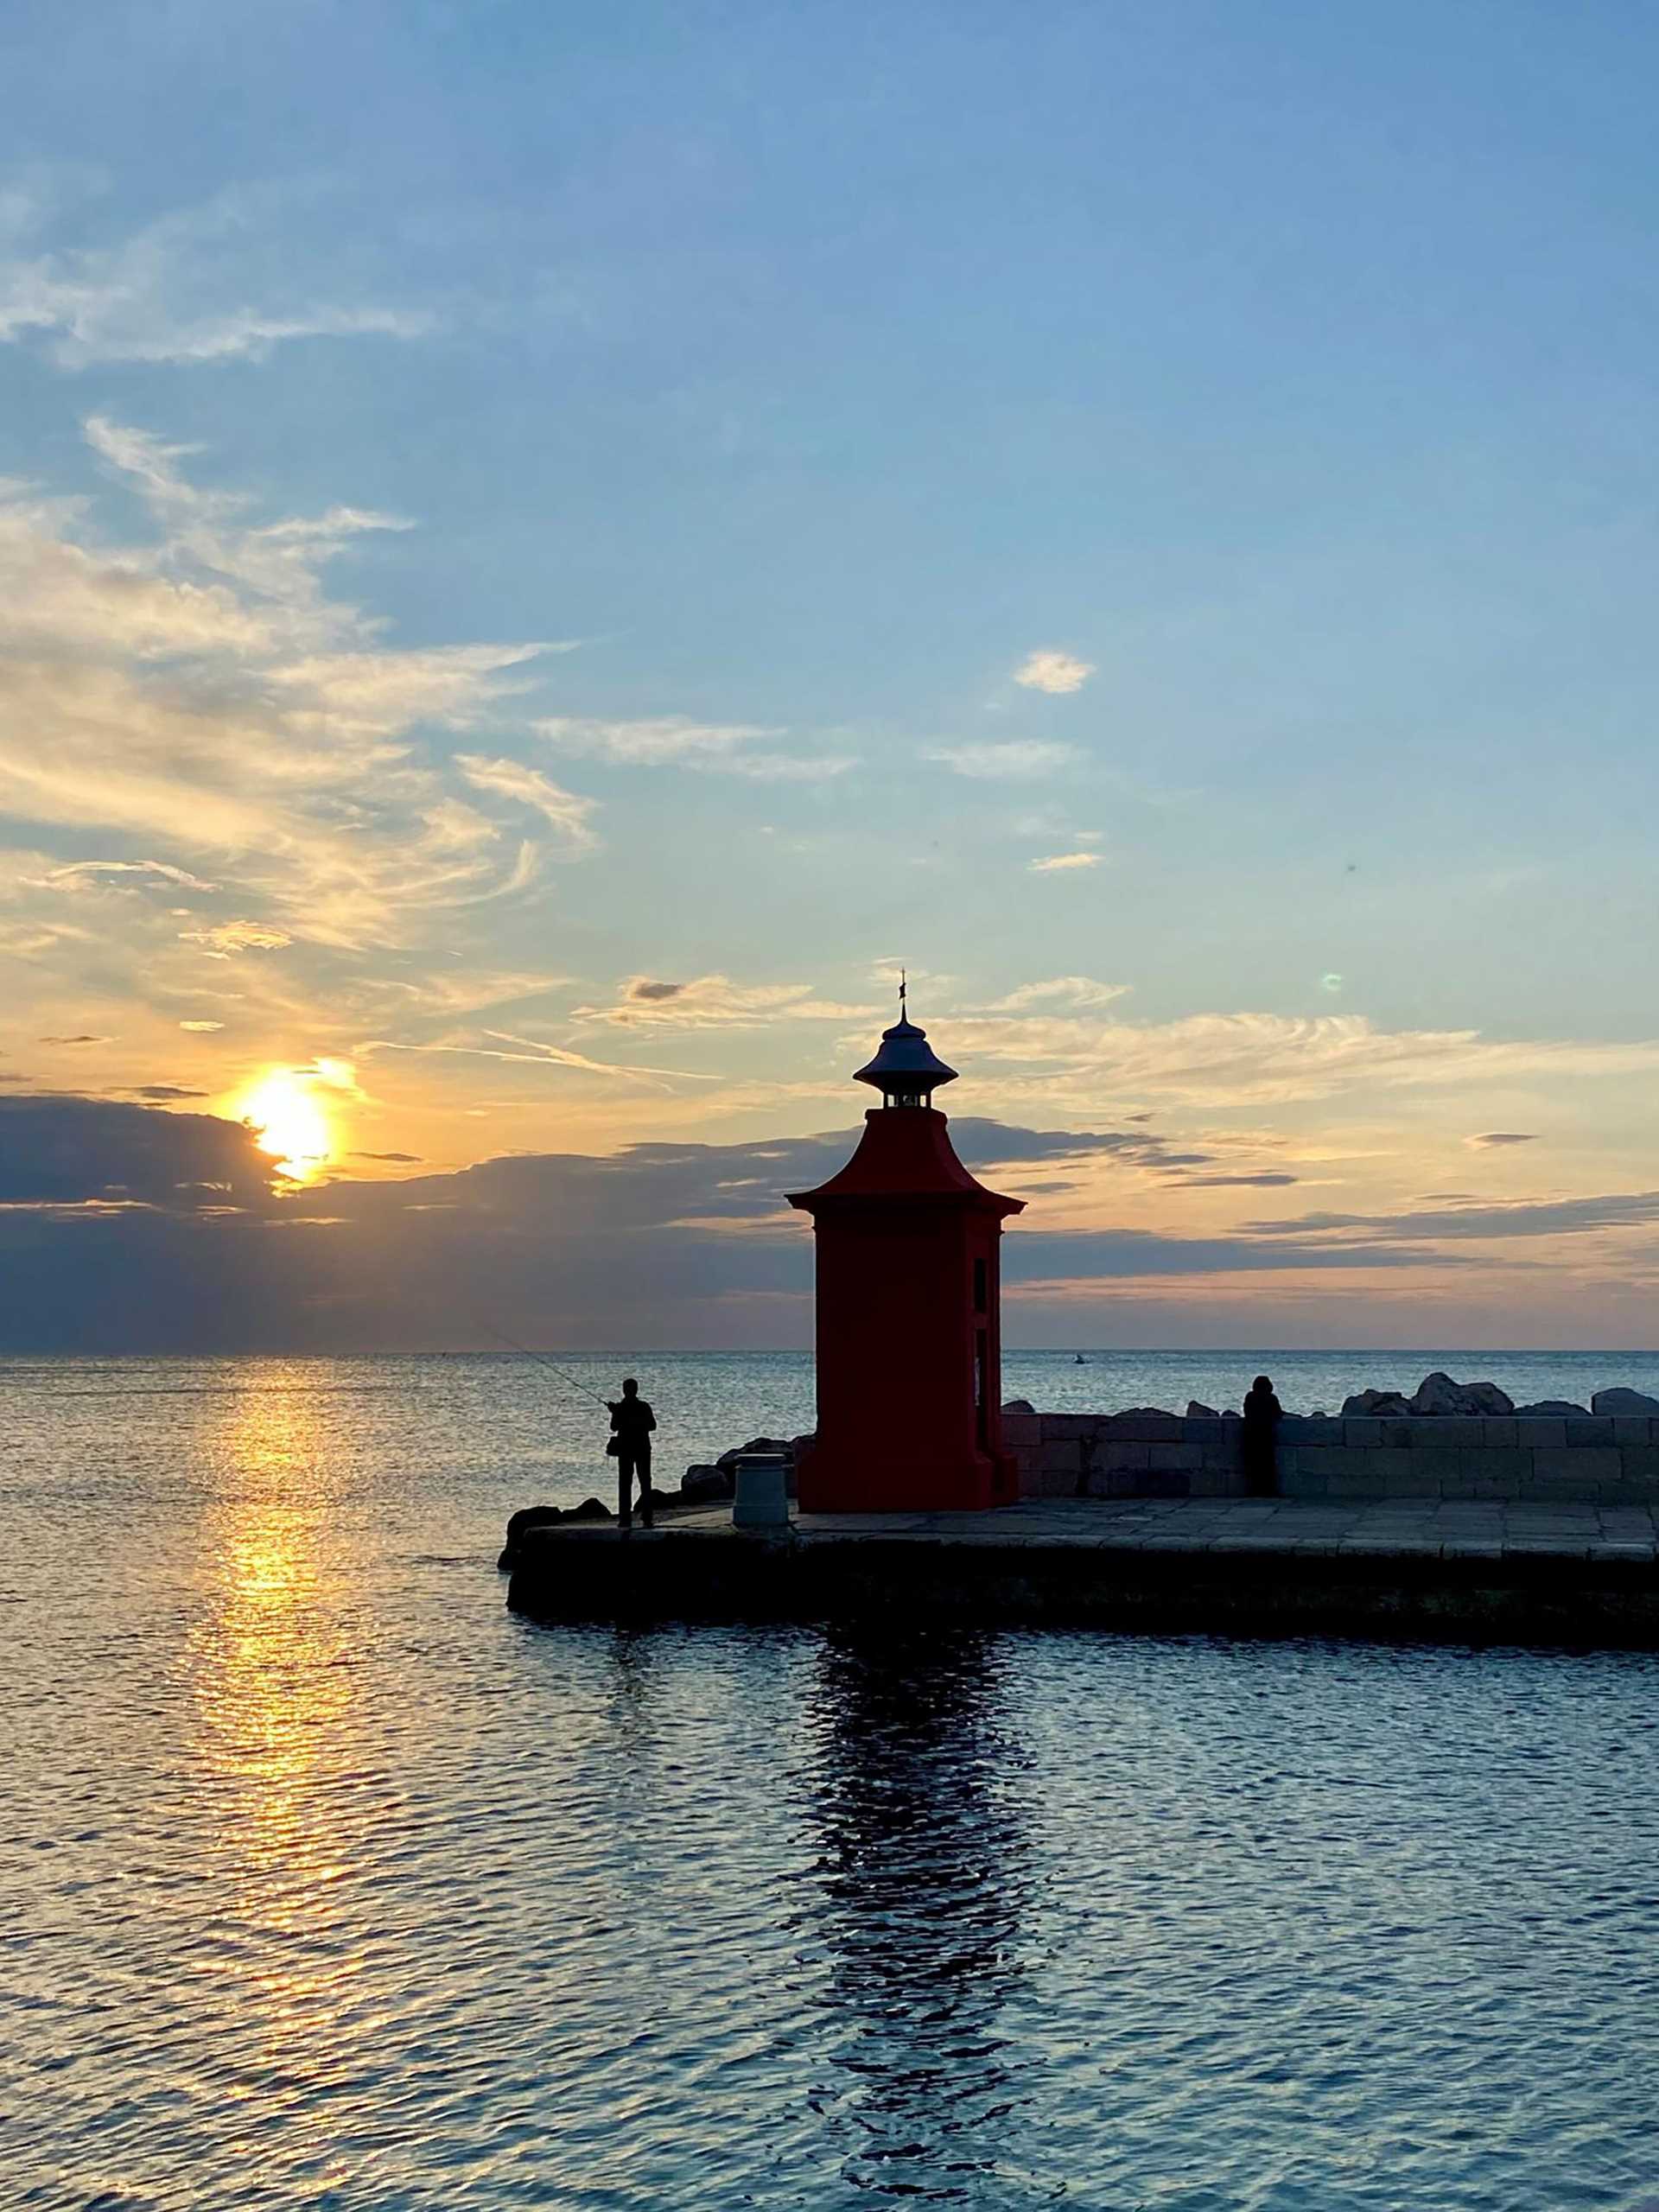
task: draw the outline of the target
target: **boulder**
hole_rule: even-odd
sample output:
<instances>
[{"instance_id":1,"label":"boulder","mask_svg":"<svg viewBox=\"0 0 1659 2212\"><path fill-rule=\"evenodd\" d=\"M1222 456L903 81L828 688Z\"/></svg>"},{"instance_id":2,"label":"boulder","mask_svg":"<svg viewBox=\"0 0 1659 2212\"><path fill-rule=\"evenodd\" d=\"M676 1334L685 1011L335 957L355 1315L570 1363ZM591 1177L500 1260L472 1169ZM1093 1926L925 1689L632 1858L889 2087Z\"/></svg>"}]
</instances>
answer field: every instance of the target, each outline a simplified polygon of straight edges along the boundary
<instances>
[{"instance_id":1,"label":"boulder","mask_svg":"<svg viewBox=\"0 0 1659 2212\"><path fill-rule=\"evenodd\" d=\"M1509 1415L1515 1411L1513 1401L1496 1385L1487 1382L1460 1385L1443 1372L1437 1371L1426 1377L1410 1401L1411 1414L1427 1416Z\"/></svg>"},{"instance_id":2,"label":"boulder","mask_svg":"<svg viewBox=\"0 0 1659 2212\"><path fill-rule=\"evenodd\" d=\"M1165 1419L1173 1419L1177 1417L1168 1409L1146 1406L1137 1406L1117 1409L1112 1418L1139 1417L1154 1416Z\"/></svg>"},{"instance_id":3,"label":"boulder","mask_svg":"<svg viewBox=\"0 0 1659 2212\"><path fill-rule=\"evenodd\" d=\"M644 1508L654 1514L658 1510L677 1506L684 1502L680 1493L660 1491L653 1486L648 1490Z\"/></svg>"},{"instance_id":4,"label":"boulder","mask_svg":"<svg viewBox=\"0 0 1659 2212\"><path fill-rule=\"evenodd\" d=\"M510 1516L507 1524L505 1545L498 1560L498 1567L502 1571L508 1571L518 1563L522 1536L530 1529L557 1522L565 1517L559 1508L543 1504L518 1510Z\"/></svg>"},{"instance_id":5,"label":"boulder","mask_svg":"<svg viewBox=\"0 0 1659 2212\"><path fill-rule=\"evenodd\" d=\"M1237 1409L1230 1408L1224 1410L1221 1417L1224 1420L1238 1421L1242 1419L1242 1414Z\"/></svg>"},{"instance_id":6,"label":"boulder","mask_svg":"<svg viewBox=\"0 0 1659 2212\"><path fill-rule=\"evenodd\" d=\"M1594 1392L1591 1402L1591 1413L1599 1415L1659 1415L1659 1399L1628 1388L1611 1387Z\"/></svg>"},{"instance_id":7,"label":"boulder","mask_svg":"<svg viewBox=\"0 0 1659 2212\"><path fill-rule=\"evenodd\" d=\"M1367 1389L1344 1399L1341 1410L1344 1416L1382 1417L1399 1417L1409 1414L1413 1409L1411 1403L1398 1391Z\"/></svg>"},{"instance_id":8,"label":"boulder","mask_svg":"<svg viewBox=\"0 0 1659 2212\"><path fill-rule=\"evenodd\" d=\"M610 1510L599 1498L588 1497L568 1511L563 1517L569 1522L593 1522L613 1520L614 1516Z\"/></svg>"},{"instance_id":9,"label":"boulder","mask_svg":"<svg viewBox=\"0 0 1659 2212\"><path fill-rule=\"evenodd\" d=\"M760 1437L720 1454L715 1465L721 1469L734 1471L738 1460L743 1457L760 1454L778 1455L793 1460L794 1446L792 1440L765 1437Z\"/></svg>"},{"instance_id":10,"label":"boulder","mask_svg":"<svg viewBox=\"0 0 1659 2212\"><path fill-rule=\"evenodd\" d=\"M1221 1417L1217 1409L1195 1400L1188 1402L1185 1410L1185 1419L1217 1419Z\"/></svg>"},{"instance_id":11,"label":"boulder","mask_svg":"<svg viewBox=\"0 0 1659 2212\"><path fill-rule=\"evenodd\" d=\"M735 1484L734 1473L729 1469L711 1463L690 1465L681 1481L678 1496L683 1503L704 1503L731 1497L734 1494Z\"/></svg>"},{"instance_id":12,"label":"boulder","mask_svg":"<svg viewBox=\"0 0 1659 2212\"><path fill-rule=\"evenodd\" d=\"M1513 1409L1518 1416L1586 1416L1589 1409L1581 1404L1554 1399L1548 1399L1516 1407Z\"/></svg>"},{"instance_id":13,"label":"boulder","mask_svg":"<svg viewBox=\"0 0 1659 2212\"><path fill-rule=\"evenodd\" d=\"M1005 1414L1033 1414L1037 1410L1030 1402L1022 1397L1003 1402L1001 1410Z\"/></svg>"}]
</instances>

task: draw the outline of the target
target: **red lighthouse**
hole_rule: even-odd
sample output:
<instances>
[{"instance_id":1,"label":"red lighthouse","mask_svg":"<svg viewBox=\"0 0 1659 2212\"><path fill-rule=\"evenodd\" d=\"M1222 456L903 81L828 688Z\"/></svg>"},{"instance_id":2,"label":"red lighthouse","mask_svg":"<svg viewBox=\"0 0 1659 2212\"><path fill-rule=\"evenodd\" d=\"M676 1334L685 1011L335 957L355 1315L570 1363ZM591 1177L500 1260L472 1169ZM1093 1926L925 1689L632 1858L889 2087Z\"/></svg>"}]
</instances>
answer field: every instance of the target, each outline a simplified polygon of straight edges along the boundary
<instances>
[{"instance_id":1,"label":"red lighthouse","mask_svg":"<svg viewBox=\"0 0 1659 2212\"><path fill-rule=\"evenodd\" d=\"M1014 1499L1014 1465L1001 1447L1000 1417L1000 1243L1002 1221L1024 1205L987 1190L962 1166L950 1141L946 1116L931 1105L934 1089L957 1078L907 1018L901 988L899 1020L856 1078L881 1090L883 1105L867 1113L865 1133L851 1160L824 1185L789 1199L814 1217L817 1249L817 1435L798 1466L799 1507L804 1512L982 1509Z\"/></svg>"}]
</instances>

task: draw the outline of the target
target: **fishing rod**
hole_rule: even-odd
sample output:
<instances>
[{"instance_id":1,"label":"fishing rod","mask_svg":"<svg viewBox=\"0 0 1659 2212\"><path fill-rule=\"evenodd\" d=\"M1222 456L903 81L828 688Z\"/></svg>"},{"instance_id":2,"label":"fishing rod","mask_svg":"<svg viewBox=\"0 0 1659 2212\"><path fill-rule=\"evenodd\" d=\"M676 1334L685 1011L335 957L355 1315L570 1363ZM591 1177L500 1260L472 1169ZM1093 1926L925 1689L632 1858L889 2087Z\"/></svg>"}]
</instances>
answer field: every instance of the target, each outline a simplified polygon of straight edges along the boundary
<instances>
[{"instance_id":1,"label":"fishing rod","mask_svg":"<svg viewBox=\"0 0 1659 2212\"><path fill-rule=\"evenodd\" d=\"M563 1380L609 1410L610 1402L556 1363L530 1347L524 1345L478 1317L474 1317L479 1326L500 1343L544 1366Z\"/></svg>"}]
</instances>

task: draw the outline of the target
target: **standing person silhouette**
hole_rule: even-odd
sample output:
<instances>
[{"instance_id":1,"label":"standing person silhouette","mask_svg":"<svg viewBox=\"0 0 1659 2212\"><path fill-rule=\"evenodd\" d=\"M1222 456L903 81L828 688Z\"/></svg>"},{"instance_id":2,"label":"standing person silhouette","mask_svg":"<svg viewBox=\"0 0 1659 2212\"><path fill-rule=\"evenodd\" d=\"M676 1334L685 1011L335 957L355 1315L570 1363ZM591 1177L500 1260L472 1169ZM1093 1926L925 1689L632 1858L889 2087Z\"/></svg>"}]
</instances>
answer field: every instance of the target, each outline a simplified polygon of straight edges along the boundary
<instances>
[{"instance_id":1,"label":"standing person silhouette","mask_svg":"<svg viewBox=\"0 0 1659 2212\"><path fill-rule=\"evenodd\" d=\"M1243 1461L1247 1496L1264 1497L1277 1494L1276 1429L1283 1413L1268 1376L1258 1374L1243 1402Z\"/></svg>"},{"instance_id":2,"label":"standing person silhouette","mask_svg":"<svg viewBox=\"0 0 1659 2212\"><path fill-rule=\"evenodd\" d=\"M652 1462L651 1433L657 1427L651 1405L639 1396L638 1380L630 1376L623 1381L621 1399L607 1402L613 1435L607 1450L617 1458L619 1478L619 1522L625 1530L632 1526L632 1489L636 1473L639 1481L641 1524L649 1529L652 1524L650 1478Z\"/></svg>"}]
</instances>

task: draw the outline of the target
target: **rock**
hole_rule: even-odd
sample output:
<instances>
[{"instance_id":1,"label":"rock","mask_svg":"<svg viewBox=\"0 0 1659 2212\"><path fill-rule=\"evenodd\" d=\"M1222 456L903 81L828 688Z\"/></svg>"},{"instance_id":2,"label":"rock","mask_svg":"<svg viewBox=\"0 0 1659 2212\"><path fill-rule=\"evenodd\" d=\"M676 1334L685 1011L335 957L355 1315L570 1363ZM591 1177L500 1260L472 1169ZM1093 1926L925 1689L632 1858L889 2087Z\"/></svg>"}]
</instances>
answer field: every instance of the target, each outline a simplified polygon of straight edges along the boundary
<instances>
[{"instance_id":1,"label":"rock","mask_svg":"<svg viewBox=\"0 0 1659 2212\"><path fill-rule=\"evenodd\" d=\"M1030 1402L1022 1397L1003 1402L1001 1410L1005 1414L1033 1414L1037 1410Z\"/></svg>"},{"instance_id":2,"label":"rock","mask_svg":"<svg viewBox=\"0 0 1659 2212\"><path fill-rule=\"evenodd\" d=\"M519 1557L521 1539L527 1529L558 1522L564 1517L559 1508L543 1504L518 1510L510 1516L507 1524L505 1545L498 1560L498 1568L506 1572L516 1565Z\"/></svg>"},{"instance_id":3,"label":"rock","mask_svg":"<svg viewBox=\"0 0 1659 2212\"><path fill-rule=\"evenodd\" d=\"M1596 1414L1659 1415L1659 1399L1625 1387L1611 1387L1594 1392L1591 1402L1591 1412Z\"/></svg>"},{"instance_id":4,"label":"rock","mask_svg":"<svg viewBox=\"0 0 1659 2212\"><path fill-rule=\"evenodd\" d=\"M1166 1419L1173 1419L1177 1417L1168 1409L1143 1406L1117 1408L1112 1418L1154 1416Z\"/></svg>"},{"instance_id":5,"label":"rock","mask_svg":"<svg viewBox=\"0 0 1659 2212\"><path fill-rule=\"evenodd\" d=\"M1516 1407L1513 1409L1518 1416L1586 1416L1589 1409L1584 1406L1570 1402L1549 1399Z\"/></svg>"},{"instance_id":6,"label":"rock","mask_svg":"<svg viewBox=\"0 0 1659 2212\"><path fill-rule=\"evenodd\" d=\"M720 1468L734 1470L739 1459L753 1454L779 1455L792 1460L794 1450L792 1440L763 1437L760 1437L720 1454L715 1465Z\"/></svg>"},{"instance_id":7,"label":"rock","mask_svg":"<svg viewBox=\"0 0 1659 2212\"><path fill-rule=\"evenodd\" d=\"M1513 1401L1496 1385L1486 1382L1460 1385L1443 1372L1437 1371L1426 1377L1409 1402L1412 1414L1427 1416L1509 1415L1515 1411Z\"/></svg>"},{"instance_id":8,"label":"rock","mask_svg":"<svg viewBox=\"0 0 1659 2212\"><path fill-rule=\"evenodd\" d=\"M689 1467L679 1486L679 1497L683 1503L704 1503L731 1497L734 1491L734 1475L731 1470L714 1464L699 1464Z\"/></svg>"},{"instance_id":9,"label":"rock","mask_svg":"<svg viewBox=\"0 0 1659 2212\"><path fill-rule=\"evenodd\" d=\"M1185 1419L1217 1419L1221 1417L1217 1409L1194 1400L1188 1402L1185 1410Z\"/></svg>"},{"instance_id":10,"label":"rock","mask_svg":"<svg viewBox=\"0 0 1659 2212\"><path fill-rule=\"evenodd\" d=\"M684 1501L680 1493L664 1491L652 1486L648 1490L644 1509L654 1514L658 1510L677 1506Z\"/></svg>"},{"instance_id":11,"label":"rock","mask_svg":"<svg viewBox=\"0 0 1659 2212\"><path fill-rule=\"evenodd\" d=\"M1242 1415L1237 1409L1230 1408L1223 1410L1222 1418L1225 1420L1237 1421L1242 1420Z\"/></svg>"},{"instance_id":12,"label":"rock","mask_svg":"<svg viewBox=\"0 0 1659 2212\"><path fill-rule=\"evenodd\" d=\"M614 1516L609 1509L597 1498L588 1497L566 1513L563 1517L569 1522L593 1522L612 1520Z\"/></svg>"},{"instance_id":13,"label":"rock","mask_svg":"<svg viewBox=\"0 0 1659 2212\"><path fill-rule=\"evenodd\" d=\"M1412 1404L1398 1391L1366 1389L1344 1400L1341 1410L1344 1416L1381 1417L1396 1417L1408 1415L1413 1410Z\"/></svg>"}]
</instances>

